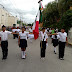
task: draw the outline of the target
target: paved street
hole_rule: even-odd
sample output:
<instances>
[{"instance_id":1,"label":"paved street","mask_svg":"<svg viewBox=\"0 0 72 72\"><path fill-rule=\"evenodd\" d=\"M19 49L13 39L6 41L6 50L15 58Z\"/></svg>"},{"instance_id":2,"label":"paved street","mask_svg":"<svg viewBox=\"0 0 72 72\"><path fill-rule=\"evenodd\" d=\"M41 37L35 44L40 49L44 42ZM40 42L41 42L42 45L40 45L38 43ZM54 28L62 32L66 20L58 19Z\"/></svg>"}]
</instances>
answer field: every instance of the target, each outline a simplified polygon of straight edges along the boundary
<instances>
[{"instance_id":1,"label":"paved street","mask_svg":"<svg viewBox=\"0 0 72 72\"><path fill-rule=\"evenodd\" d=\"M65 60L63 61L59 60L58 57L58 46L57 48L57 52L56 56L53 52L53 47L51 43L51 41L52 40L48 39L49 46L47 48L46 52L46 56L45 60L41 60L40 57L40 50L39 43L39 39L35 41L33 39L33 43L30 43L28 39L27 57L25 60L21 59L21 52L20 48L19 48L17 43L17 39L13 40L12 38L12 34L10 37L9 35L9 52L8 59L3 61L2 61L1 57L2 59L2 53L0 48L0 72L72 72L72 47L70 46L66 47L65 54Z\"/></svg>"}]
</instances>

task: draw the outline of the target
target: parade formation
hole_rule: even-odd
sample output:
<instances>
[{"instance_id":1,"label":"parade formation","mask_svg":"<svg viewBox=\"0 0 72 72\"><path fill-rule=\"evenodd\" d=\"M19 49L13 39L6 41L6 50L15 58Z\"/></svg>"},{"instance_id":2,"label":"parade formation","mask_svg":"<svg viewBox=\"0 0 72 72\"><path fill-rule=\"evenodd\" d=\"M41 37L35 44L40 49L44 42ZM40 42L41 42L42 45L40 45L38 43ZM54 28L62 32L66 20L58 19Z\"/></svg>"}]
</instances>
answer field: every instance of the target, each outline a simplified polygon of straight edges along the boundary
<instances>
[{"instance_id":1,"label":"parade formation","mask_svg":"<svg viewBox=\"0 0 72 72\"><path fill-rule=\"evenodd\" d=\"M52 16L53 12L56 12L55 15L60 13L57 10L58 8L57 9L53 8L52 4L55 4L57 8L58 6L58 1L56 0L51 4L50 2L47 6L46 4L46 8L43 7L42 2L44 0L39 0L38 2L39 6L38 11L36 15L35 20L31 25L29 24L27 25L23 23L22 22L23 21L19 21L18 23L20 22L22 23L19 26L12 26L9 31L8 27L5 25L1 25L0 36L0 42L1 42L0 44L2 55L1 54L2 58L2 62L5 61L5 62L7 61L9 57L8 55L10 54L9 51L9 47L10 47L16 43L15 46L16 47L15 50L17 50L16 48L20 49L19 51L20 53L16 56L18 56L16 61L20 62L19 61L18 57L20 57L20 60L24 61L24 62L27 61L27 59L32 62L29 63L31 64L35 63L37 66L38 66L37 58L38 58L39 61L40 59L41 64L45 69L47 68L46 64L48 60L47 56L48 57L50 55L49 59L50 57L52 60L52 64L57 61L58 61L57 64L59 64L59 67L57 68L61 67L60 63L58 62L65 62L65 59L67 57L65 52L67 51L66 49L67 47L71 47L68 42L70 42L72 39L72 27L70 24L71 28L69 32L69 25L68 27L63 24L66 19L64 19L63 23L61 22L64 17L66 13L63 15L63 13L61 15L62 18L57 18L61 16L53 16L55 18L51 19L52 18L51 14ZM49 12L49 13L48 17L46 15L48 14L46 13L51 6L55 11L51 11L52 13ZM67 62L71 63L72 61L68 59L67 61L66 59L66 63ZM29 58L33 58L33 54L36 54L34 55L34 59L35 61L33 62L33 60ZM9 43L8 39L9 40L13 41L14 42L13 44L11 43L13 42ZM53 24L51 25L49 24L53 23L54 21L54 26ZM51 54L53 55L52 58L51 58ZM72 14L68 14L66 15L72 15ZM14 50L14 48L12 52L11 54L12 54ZM70 50L67 55L68 55L70 51L71 52L71 50ZM40 57L36 57L35 56L39 55L38 56ZM57 59L53 57L56 57L57 55ZM61 23L56 23L56 22L60 22ZM51 50L52 51L47 51L47 50ZM26 64L28 64L27 62L25 65L26 68ZM44 72L48 72L46 71L41 71ZM49 8L50 3L51 5ZM38 54L39 49L40 51ZM23 61L22 63L19 64L23 64ZM67 16L69 18L70 16ZM48 19L49 16L50 19ZM31 45L31 46L28 45L32 44ZM35 50L35 51L33 50L34 48ZM72 53L70 53L71 56ZM37 62L37 65L36 63L35 62ZM45 63L46 65L43 64ZM33 66L36 67L35 65ZM40 64L39 66L41 67ZM52 72L54 71L49 71ZM63 71L58 71L61 72ZM61 10L63 11L63 9ZM69 10L68 12L70 12ZM11 39L9 38L11 37ZM36 49L37 47L37 51ZM9 55L11 56L13 55ZM18 67L17 69L19 69ZM23 70L22 72L24 72ZM40 70L39 72L41 72ZM57 4L56 3L57 1ZM71 19L72 17L70 18ZM49 25L51 26L48 26ZM9 36L10 34L10 37ZM16 51L15 52L16 54ZM50 62L50 59L49 60ZM51 70L51 67L50 68Z\"/></svg>"},{"instance_id":2,"label":"parade formation","mask_svg":"<svg viewBox=\"0 0 72 72\"><path fill-rule=\"evenodd\" d=\"M12 29L12 32L8 31L6 31L6 28L3 24L2 28L2 31L0 32L1 40L1 45L3 57L2 60L3 60L7 59L8 53L8 36L9 34L13 34L13 36L14 40L16 36L17 38L18 44L21 49L21 51L22 57L20 58L25 59L27 55L26 54L26 49L28 45L27 42L28 38L32 44L32 39L34 39L34 36L33 31L31 26L26 32L26 28L24 27L23 26L20 30L19 28L15 29L16 28ZM64 28L61 29L61 32L58 32L57 28L56 31L54 28L53 31L50 32L46 31L48 30L43 27L41 31L39 32L40 44L40 53L41 51L40 56L41 59L45 59L45 56L46 52L45 54L46 50L47 45L48 47L48 43L47 39L50 37L52 40L52 41L54 48L54 52L56 55L56 45L57 47L59 43L59 58L60 60L64 60L64 57L65 45L67 41L67 33L66 33ZM18 33L17 31L18 29Z\"/></svg>"}]
</instances>

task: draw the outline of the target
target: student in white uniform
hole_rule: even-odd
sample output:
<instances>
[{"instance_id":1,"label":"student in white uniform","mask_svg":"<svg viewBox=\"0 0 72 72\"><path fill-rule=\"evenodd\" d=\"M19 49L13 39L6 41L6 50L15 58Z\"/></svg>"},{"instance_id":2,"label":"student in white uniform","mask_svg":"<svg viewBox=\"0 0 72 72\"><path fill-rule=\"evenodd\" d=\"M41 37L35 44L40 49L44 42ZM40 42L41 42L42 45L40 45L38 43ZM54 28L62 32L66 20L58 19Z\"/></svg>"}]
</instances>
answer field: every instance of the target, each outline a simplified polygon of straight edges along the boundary
<instances>
[{"instance_id":1,"label":"student in white uniform","mask_svg":"<svg viewBox=\"0 0 72 72\"><path fill-rule=\"evenodd\" d=\"M29 36L28 36L30 40L31 44L32 42L32 38L33 40L34 36L32 28L32 26L29 30Z\"/></svg>"},{"instance_id":2,"label":"student in white uniform","mask_svg":"<svg viewBox=\"0 0 72 72\"><path fill-rule=\"evenodd\" d=\"M24 27L22 27L22 32L19 32L19 38L18 43L21 48L22 54L22 59L25 59L26 58L25 51L26 53L27 41L27 34Z\"/></svg>"},{"instance_id":3,"label":"student in white uniform","mask_svg":"<svg viewBox=\"0 0 72 72\"><path fill-rule=\"evenodd\" d=\"M18 26L17 28L17 32L19 33L20 32L20 28Z\"/></svg>"},{"instance_id":4,"label":"student in white uniform","mask_svg":"<svg viewBox=\"0 0 72 72\"><path fill-rule=\"evenodd\" d=\"M66 33L64 28L61 29L61 32L58 33L59 37L60 35L59 44L59 59L64 60L64 57L65 45L67 41L67 33Z\"/></svg>"},{"instance_id":5,"label":"student in white uniform","mask_svg":"<svg viewBox=\"0 0 72 72\"><path fill-rule=\"evenodd\" d=\"M48 33L47 28L45 30L46 33Z\"/></svg>"},{"instance_id":6,"label":"student in white uniform","mask_svg":"<svg viewBox=\"0 0 72 72\"><path fill-rule=\"evenodd\" d=\"M60 38L59 41L59 58L60 60L64 60L64 55L65 49L65 45L67 41L67 33L65 32L65 28L63 28L62 27L61 32L54 34L51 35L57 35L58 34Z\"/></svg>"},{"instance_id":7,"label":"student in white uniform","mask_svg":"<svg viewBox=\"0 0 72 72\"><path fill-rule=\"evenodd\" d=\"M2 29L1 33L0 31L1 41L1 45L3 56L2 60L3 58L3 60L6 59L7 59L8 53L8 35L11 34L16 34L8 31L6 31L6 28L3 24Z\"/></svg>"},{"instance_id":8,"label":"student in white uniform","mask_svg":"<svg viewBox=\"0 0 72 72\"><path fill-rule=\"evenodd\" d=\"M58 33L58 28L56 26L56 33Z\"/></svg>"},{"instance_id":9,"label":"student in white uniform","mask_svg":"<svg viewBox=\"0 0 72 72\"><path fill-rule=\"evenodd\" d=\"M19 33L20 31L19 27L17 27L17 29L16 33ZM18 34L16 34L17 38L18 40Z\"/></svg>"},{"instance_id":10,"label":"student in white uniform","mask_svg":"<svg viewBox=\"0 0 72 72\"><path fill-rule=\"evenodd\" d=\"M32 27L30 27L29 32L32 33L33 33Z\"/></svg>"},{"instance_id":11,"label":"student in white uniform","mask_svg":"<svg viewBox=\"0 0 72 72\"><path fill-rule=\"evenodd\" d=\"M52 35L52 40L54 48L54 52L56 55L56 46L58 46L59 40L59 35ZM56 31L55 32L56 34Z\"/></svg>"},{"instance_id":12,"label":"student in white uniform","mask_svg":"<svg viewBox=\"0 0 72 72\"><path fill-rule=\"evenodd\" d=\"M12 30L12 32L17 33L17 30L15 26ZM13 34L13 39L18 38L17 34Z\"/></svg>"},{"instance_id":13,"label":"student in white uniform","mask_svg":"<svg viewBox=\"0 0 72 72\"><path fill-rule=\"evenodd\" d=\"M40 41L41 53L41 59L44 59L45 57L46 45L48 37L47 33L45 32L45 28L42 28L42 32L41 30L39 37L40 35Z\"/></svg>"}]
</instances>

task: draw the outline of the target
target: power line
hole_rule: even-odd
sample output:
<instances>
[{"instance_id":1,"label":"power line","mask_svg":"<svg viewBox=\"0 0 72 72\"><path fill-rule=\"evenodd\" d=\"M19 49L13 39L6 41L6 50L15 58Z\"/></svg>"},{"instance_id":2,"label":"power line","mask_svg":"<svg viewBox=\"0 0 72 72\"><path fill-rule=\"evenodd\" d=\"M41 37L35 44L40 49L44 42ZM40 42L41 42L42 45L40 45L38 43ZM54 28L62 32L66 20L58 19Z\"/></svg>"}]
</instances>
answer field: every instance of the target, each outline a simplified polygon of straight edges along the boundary
<instances>
[{"instance_id":1,"label":"power line","mask_svg":"<svg viewBox=\"0 0 72 72\"><path fill-rule=\"evenodd\" d=\"M12 15L5 7L4 5L0 4L0 6L3 6L1 7Z\"/></svg>"}]
</instances>

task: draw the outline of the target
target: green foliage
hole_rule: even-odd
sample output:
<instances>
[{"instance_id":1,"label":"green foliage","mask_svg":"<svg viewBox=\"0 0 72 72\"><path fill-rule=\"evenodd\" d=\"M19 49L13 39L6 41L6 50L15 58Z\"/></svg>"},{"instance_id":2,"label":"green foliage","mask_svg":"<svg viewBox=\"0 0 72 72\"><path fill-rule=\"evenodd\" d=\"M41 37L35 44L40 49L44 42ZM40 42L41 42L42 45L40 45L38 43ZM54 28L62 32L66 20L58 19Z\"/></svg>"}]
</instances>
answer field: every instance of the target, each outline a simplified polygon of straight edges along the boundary
<instances>
[{"instance_id":1,"label":"green foliage","mask_svg":"<svg viewBox=\"0 0 72 72\"><path fill-rule=\"evenodd\" d=\"M26 24L29 26L33 26L33 23L29 23L31 24Z\"/></svg>"},{"instance_id":2,"label":"green foliage","mask_svg":"<svg viewBox=\"0 0 72 72\"><path fill-rule=\"evenodd\" d=\"M51 2L53 3L48 3L48 5L46 5L46 7L43 12L43 19L44 27L50 27L50 25L57 23L57 21L59 18L60 17L59 14L57 6L57 3L55 2Z\"/></svg>"},{"instance_id":3,"label":"green foliage","mask_svg":"<svg viewBox=\"0 0 72 72\"><path fill-rule=\"evenodd\" d=\"M63 15L63 16L60 21L58 25L58 27L59 29L63 27L67 30L65 31L68 32L68 31L72 26L72 10L67 10Z\"/></svg>"},{"instance_id":4,"label":"green foliage","mask_svg":"<svg viewBox=\"0 0 72 72\"><path fill-rule=\"evenodd\" d=\"M63 13L67 11L70 7L71 0L59 0L58 4L58 8L60 16L63 16Z\"/></svg>"},{"instance_id":5,"label":"green foliage","mask_svg":"<svg viewBox=\"0 0 72 72\"><path fill-rule=\"evenodd\" d=\"M47 4L44 9L43 12L43 24L44 22L43 26L46 27L56 28L57 26L60 30L62 27L65 27L66 31L67 31L67 33L70 28L71 26L72 28L72 10L68 10L70 9L70 6L72 6L72 0L58 0L58 3L57 1L53 1L53 2Z\"/></svg>"},{"instance_id":6,"label":"green foliage","mask_svg":"<svg viewBox=\"0 0 72 72\"><path fill-rule=\"evenodd\" d=\"M17 21L17 24L21 24L21 21Z\"/></svg>"}]
</instances>

